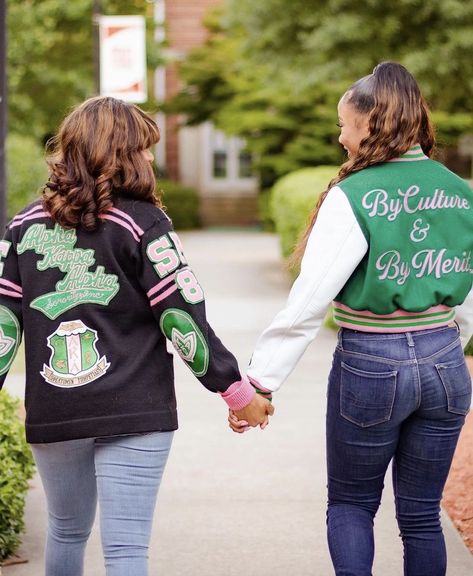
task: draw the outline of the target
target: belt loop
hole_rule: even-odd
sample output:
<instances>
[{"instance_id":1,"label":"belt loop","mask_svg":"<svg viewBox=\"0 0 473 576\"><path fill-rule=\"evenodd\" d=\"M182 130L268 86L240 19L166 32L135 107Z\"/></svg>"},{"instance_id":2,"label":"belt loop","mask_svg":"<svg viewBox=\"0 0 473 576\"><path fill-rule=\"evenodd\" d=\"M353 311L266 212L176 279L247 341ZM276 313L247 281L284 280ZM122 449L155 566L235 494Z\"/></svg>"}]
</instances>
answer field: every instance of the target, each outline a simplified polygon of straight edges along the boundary
<instances>
[{"instance_id":1,"label":"belt loop","mask_svg":"<svg viewBox=\"0 0 473 576\"><path fill-rule=\"evenodd\" d=\"M407 332L405 333L407 341L409 347L414 347L415 345L414 340L412 336L409 332Z\"/></svg>"}]
</instances>

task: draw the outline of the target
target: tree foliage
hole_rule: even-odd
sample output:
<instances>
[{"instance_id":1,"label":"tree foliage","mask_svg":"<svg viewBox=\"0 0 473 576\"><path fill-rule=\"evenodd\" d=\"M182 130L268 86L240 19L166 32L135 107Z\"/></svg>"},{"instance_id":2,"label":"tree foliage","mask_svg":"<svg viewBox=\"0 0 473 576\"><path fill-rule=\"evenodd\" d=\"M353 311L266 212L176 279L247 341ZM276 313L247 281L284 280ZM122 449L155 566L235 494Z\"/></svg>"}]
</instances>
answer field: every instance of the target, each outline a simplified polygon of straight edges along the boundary
<instances>
[{"instance_id":1,"label":"tree foliage","mask_svg":"<svg viewBox=\"0 0 473 576\"><path fill-rule=\"evenodd\" d=\"M55 131L62 118L71 106L94 94L93 37L93 0L75 0L67 3L62 0L16 0L8 3L7 25L8 31L9 124L10 130L41 139ZM152 5L143 0L101 0L100 4L103 14L135 14L148 15L149 66L155 65L157 56L152 37L153 30Z\"/></svg>"},{"instance_id":2,"label":"tree foliage","mask_svg":"<svg viewBox=\"0 0 473 576\"><path fill-rule=\"evenodd\" d=\"M368 0L363 3L345 0L225 0L222 9L207 20L210 36L205 45L191 52L180 68L185 87L168 107L168 111L185 113L189 124L210 120L226 132L247 138L248 146L255 156L264 185L270 185L276 177L299 167L340 162L341 154L337 146L336 102L345 89L356 79L370 72L377 63L384 60L395 60L404 64L413 72L434 109L439 131L439 141L447 145L455 144L459 136L473 129L471 106L473 98L473 3L459 0L402 0L389 4L382 0Z\"/></svg>"},{"instance_id":3,"label":"tree foliage","mask_svg":"<svg viewBox=\"0 0 473 576\"><path fill-rule=\"evenodd\" d=\"M6 143L6 149L8 161L7 180L8 197L7 208L7 214L8 218L13 217L20 209L24 208L27 204L40 196L40 192L47 180L47 167L43 157L43 153L41 148L33 138L15 133L9 133Z\"/></svg>"},{"instance_id":4,"label":"tree foliage","mask_svg":"<svg viewBox=\"0 0 473 576\"><path fill-rule=\"evenodd\" d=\"M259 62L248 56L245 48L246 36L244 28L237 23L227 21L224 13L216 12L206 22L211 33L205 45L192 51L179 68L185 83L184 89L164 108L168 112L185 112L189 126L210 120L226 132L246 138L248 147L252 153L264 187L270 187L277 177L302 166L314 166L314 158L321 163L339 163L343 156L335 144L336 139L336 104L341 88L335 84L319 86L315 91L312 86L303 86L296 90L289 76L272 74L272 64L263 61Z\"/></svg>"},{"instance_id":5,"label":"tree foliage","mask_svg":"<svg viewBox=\"0 0 473 576\"><path fill-rule=\"evenodd\" d=\"M473 94L473 3L462 0L399 0L395 2L380 0L367 0L361 3L353 0L293 0L289 3L284 0L227 0L228 17L232 25L244 27L247 33L245 46L247 54L256 60L270 61L274 72L281 68L290 68L298 82L317 83L328 80L352 80L368 73L381 60L395 60L405 64L422 84L422 88L434 107L449 112L470 111Z\"/></svg>"}]
</instances>

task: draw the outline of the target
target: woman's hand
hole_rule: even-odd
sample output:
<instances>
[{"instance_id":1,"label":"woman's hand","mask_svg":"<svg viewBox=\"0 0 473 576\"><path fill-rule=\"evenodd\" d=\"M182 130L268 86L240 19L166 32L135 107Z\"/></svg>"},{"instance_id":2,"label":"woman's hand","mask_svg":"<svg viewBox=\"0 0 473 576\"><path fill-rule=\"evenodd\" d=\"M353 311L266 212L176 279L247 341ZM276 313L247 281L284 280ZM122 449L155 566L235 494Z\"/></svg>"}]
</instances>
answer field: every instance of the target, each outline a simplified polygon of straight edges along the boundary
<instances>
[{"instance_id":1,"label":"woman's hand","mask_svg":"<svg viewBox=\"0 0 473 576\"><path fill-rule=\"evenodd\" d=\"M235 432L240 433L247 431L251 427L255 427L259 425L262 430L269 424L269 415L273 415L274 411L274 408L270 401L257 394L256 394L248 405L242 409L237 411L229 411L229 415L228 420L230 428Z\"/></svg>"}]
</instances>

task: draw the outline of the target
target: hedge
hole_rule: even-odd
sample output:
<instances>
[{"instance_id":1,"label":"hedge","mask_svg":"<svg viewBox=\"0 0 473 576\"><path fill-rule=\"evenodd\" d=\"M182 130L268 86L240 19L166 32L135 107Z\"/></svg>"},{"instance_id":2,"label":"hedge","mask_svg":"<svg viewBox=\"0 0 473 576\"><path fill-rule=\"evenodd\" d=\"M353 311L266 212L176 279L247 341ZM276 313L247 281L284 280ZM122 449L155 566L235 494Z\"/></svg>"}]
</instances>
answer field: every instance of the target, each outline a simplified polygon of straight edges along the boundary
<instances>
[{"instance_id":1,"label":"hedge","mask_svg":"<svg viewBox=\"0 0 473 576\"><path fill-rule=\"evenodd\" d=\"M321 166L312 168L304 168L293 172L279 179L272 188L270 204L271 212L275 225L276 232L279 234L283 256L286 258L291 254L300 235L307 223L309 215L319 196L326 188L331 179L337 174L339 168L335 166Z\"/></svg>"},{"instance_id":2,"label":"hedge","mask_svg":"<svg viewBox=\"0 0 473 576\"><path fill-rule=\"evenodd\" d=\"M7 138L6 147L7 169L7 212L9 217L13 216L20 210L33 200L39 197L40 190L47 180L47 168L43 151L34 139L13 133L10 133Z\"/></svg>"},{"instance_id":3,"label":"hedge","mask_svg":"<svg viewBox=\"0 0 473 576\"><path fill-rule=\"evenodd\" d=\"M0 562L15 552L20 543L20 536L24 527L24 513L25 499L28 488L28 480L32 477L34 470L33 458L30 449L25 440L23 424L19 416L20 401L15 399L3 389L0 394L0 460L1 464L0 485Z\"/></svg>"},{"instance_id":4,"label":"hedge","mask_svg":"<svg viewBox=\"0 0 473 576\"><path fill-rule=\"evenodd\" d=\"M304 168L293 172L279 179L272 188L270 202L270 210L275 227L280 239L281 248L284 258L289 258L302 232L307 224L309 215L314 207L319 196L327 187L332 178L338 173L339 167L335 166L320 166L312 168ZM330 328L336 328L332 318L332 312L330 306L325 321L325 325Z\"/></svg>"},{"instance_id":5,"label":"hedge","mask_svg":"<svg viewBox=\"0 0 473 576\"><path fill-rule=\"evenodd\" d=\"M469 356L473 356L473 336L468 343L465 349L465 355Z\"/></svg>"},{"instance_id":6,"label":"hedge","mask_svg":"<svg viewBox=\"0 0 473 576\"><path fill-rule=\"evenodd\" d=\"M200 226L199 207L200 201L198 193L194 189L173 181L167 180L159 180L157 189L166 211L173 223L174 228L180 230L197 228Z\"/></svg>"}]
</instances>

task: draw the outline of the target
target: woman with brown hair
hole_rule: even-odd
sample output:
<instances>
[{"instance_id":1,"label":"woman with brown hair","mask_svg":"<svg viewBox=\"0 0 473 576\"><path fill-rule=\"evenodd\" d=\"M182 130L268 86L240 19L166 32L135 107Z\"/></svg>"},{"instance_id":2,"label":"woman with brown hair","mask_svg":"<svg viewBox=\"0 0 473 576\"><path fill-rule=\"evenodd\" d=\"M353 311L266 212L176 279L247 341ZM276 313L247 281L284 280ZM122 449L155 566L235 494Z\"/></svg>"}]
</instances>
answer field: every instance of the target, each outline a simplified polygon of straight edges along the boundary
<instances>
[{"instance_id":1,"label":"woman with brown hair","mask_svg":"<svg viewBox=\"0 0 473 576\"><path fill-rule=\"evenodd\" d=\"M402 65L386 61L351 86L338 103L340 141L349 158L321 198L295 255L296 262L302 256L301 272L292 289L287 304L259 338L247 373L254 385L271 395L286 379L320 327L329 304L333 301L334 319L340 328L328 385L327 432L328 502L327 523L330 552L337 576L371 576L374 553L373 521L380 503L386 470L392 462L396 514L404 546L404 573L408 576L445 576L446 554L439 514L442 493L460 431L471 403L471 379L466 368L454 308L464 304L462 335L465 345L473 331L472 255L473 249L473 194L467 183L430 158L434 145L434 134L426 105L415 79ZM245 422L230 414L230 426L237 432L245 431Z\"/></svg>"},{"instance_id":2,"label":"woman with brown hair","mask_svg":"<svg viewBox=\"0 0 473 576\"><path fill-rule=\"evenodd\" d=\"M89 99L75 109L64 121L53 143L54 149L48 160L50 174L42 197L13 218L0 245L0 387L3 383L24 331L26 363L26 431L46 493L49 519L46 549L46 576L82 576L85 547L99 501L101 530L107 576L145 576L155 500L177 422L172 356L166 349L166 338L206 389L220 394L231 409L239 411L251 425L265 427L273 407L241 376L235 358L222 344L207 323L203 290L185 259L179 239L154 193L156 185L150 148L159 141L159 129L151 118L135 106L111 97Z\"/></svg>"}]
</instances>

